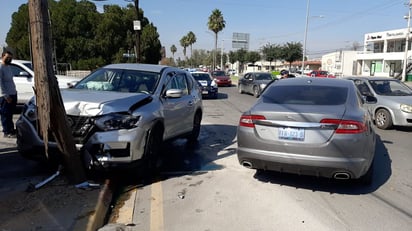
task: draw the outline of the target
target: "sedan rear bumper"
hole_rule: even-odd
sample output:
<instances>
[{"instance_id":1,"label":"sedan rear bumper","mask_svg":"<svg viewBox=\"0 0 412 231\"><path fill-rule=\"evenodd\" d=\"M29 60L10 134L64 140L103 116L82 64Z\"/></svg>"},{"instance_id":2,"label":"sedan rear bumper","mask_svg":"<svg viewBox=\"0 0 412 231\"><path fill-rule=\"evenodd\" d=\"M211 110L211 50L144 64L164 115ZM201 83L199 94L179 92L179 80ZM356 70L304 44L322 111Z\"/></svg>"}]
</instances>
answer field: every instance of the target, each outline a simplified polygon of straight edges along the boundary
<instances>
[{"instance_id":1,"label":"sedan rear bumper","mask_svg":"<svg viewBox=\"0 0 412 231\"><path fill-rule=\"evenodd\" d=\"M238 148L237 153L238 159L240 164L248 168L268 170L304 175L316 176L320 177L333 178L336 173L345 173L349 174L350 178L357 179L366 173L371 164L371 160L360 157L326 157L276 152L271 152L260 150L245 148Z\"/></svg>"}]
</instances>

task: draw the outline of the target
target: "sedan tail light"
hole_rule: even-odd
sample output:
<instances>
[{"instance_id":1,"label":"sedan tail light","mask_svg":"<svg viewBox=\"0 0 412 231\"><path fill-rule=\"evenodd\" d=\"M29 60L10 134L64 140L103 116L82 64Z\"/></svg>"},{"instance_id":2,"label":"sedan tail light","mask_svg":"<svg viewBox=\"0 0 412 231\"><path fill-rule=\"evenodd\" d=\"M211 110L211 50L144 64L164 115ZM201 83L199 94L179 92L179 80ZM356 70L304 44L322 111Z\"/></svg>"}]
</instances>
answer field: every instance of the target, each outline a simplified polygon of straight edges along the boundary
<instances>
[{"instance_id":1,"label":"sedan tail light","mask_svg":"<svg viewBox=\"0 0 412 231\"><path fill-rule=\"evenodd\" d=\"M260 115L242 115L239 122L239 126L254 128L255 127L254 120L265 120L266 118L264 116Z\"/></svg>"},{"instance_id":2,"label":"sedan tail light","mask_svg":"<svg viewBox=\"0 0 412 231\"><path fill-rule=\"evenodd\" d=\"M350 120L330 119L323 119L319 122L322 123L324 123L336 125L337 127L335 131L335 133L340 134L353 134L362 133L367 130L367 127L365 123L357 121Z\"/></svg>"}]
</instances>

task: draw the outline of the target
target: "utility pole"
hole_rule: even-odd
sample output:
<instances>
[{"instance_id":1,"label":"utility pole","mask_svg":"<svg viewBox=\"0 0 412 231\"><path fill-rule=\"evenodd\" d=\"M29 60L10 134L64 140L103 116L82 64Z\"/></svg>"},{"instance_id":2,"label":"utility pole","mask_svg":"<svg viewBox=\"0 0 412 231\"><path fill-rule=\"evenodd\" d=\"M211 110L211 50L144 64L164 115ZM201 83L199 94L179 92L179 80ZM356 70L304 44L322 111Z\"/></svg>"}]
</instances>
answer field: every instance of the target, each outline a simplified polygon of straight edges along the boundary
<instances>
[{"instance_id":1,"label":"utility pole","mask_svg":"<svg viewBox=\"0 0 412 231\"><path fill-rule=\"evenodd\" d=\"M141 62L141 55L140 38L140 33L141 29L139 27L136 31L136 62L139 63ZM138 21L140 25L139 8L139 0L134 0L134 4L136 12L136 21Z\"/></svg>"},{"instance_id":2,"label":"utility pole","mask_svg":"<svg viewBox=\"0 0 412 231\"><path fill-rule=\"evenodd\" d=\"M407 19L407 28L406 37L405 52L403 64L402 80L403 82L406 80L407 74L407 68L408 54L409 46L410 28L411 14L412 0L410 0L408 7L409 9Z\"/></svg>"},{"instance_id":3,"label":"utility pole","mask_svg":"<svg viewBox=\"0 0 412 231\"><path fill-rule=\"evenodd\" d=\"M53 70L52 51L48 10L48 0L29 0L28 3L32 52L33 56L33 64L35 76L35 85L34 90L36 98L38 118L39 118L39 131L43 138L45 145L45 151L48 156L48 150L47 146L48 142L49 132L52 132L57 142L59 148L63 155L63 162L68 178L71 183L79 183L84 182L86 178L84 168L79 153L78 153L71 133L71 129L66 122L66 114L55 74Z\"/></svg>"}]
</instances>

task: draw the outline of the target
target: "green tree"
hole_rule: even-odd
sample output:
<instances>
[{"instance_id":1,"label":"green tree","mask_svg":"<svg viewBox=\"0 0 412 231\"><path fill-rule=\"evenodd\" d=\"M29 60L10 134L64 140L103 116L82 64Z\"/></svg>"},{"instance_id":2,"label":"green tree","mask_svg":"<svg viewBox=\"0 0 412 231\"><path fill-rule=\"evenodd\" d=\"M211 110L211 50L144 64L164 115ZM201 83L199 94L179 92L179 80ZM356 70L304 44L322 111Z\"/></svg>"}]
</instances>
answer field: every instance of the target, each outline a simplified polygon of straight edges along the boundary
<instances>
[{"instance_id":1,"label":"green tree","mask_svg":"<svg viewBox=\"0 0 412 231\"><path fill-rule=\"evenodd\" d=\"M188 45L190 46L191 58L192 61L193 50L192 47L194 43L195 43L197 39L195 35L191 30L186 36ZM192 67L192 63L191 61L191 65Z\"/></svg>"},{"instance_id":2,"label":"green tree","mask_svg":"<svg viewBox=\"0 0 412 231\"><path fill-rule=\"evenodd\" d=\"M174 55L177 51L177 49L175 45L173 44L170 48L170 50L172 54L173 59L174 59Z\"/></svg>"},{"instance_id":3,"label":"green tree","mask_svg":"<svg viewBox=\"0 0 412 231\"><path fill-rule=\"evenodd\" d=\"M212 31L215 35L215 45L213 55L213 61L212 68L215 69L216 65L216 56L218 37L218 33L224 29L226 24L222 13L219 9L215 9L209 17L208 24L207 22L208 28L208 29Z\"/></svg>"},{"instance_id":4,"label":"green tree","mask_svg":"<svg viewBox=\"0 0 412 231\"><path fill-rule=\"evenodd\" d=\"M188 39L186 34L185 36L183 36L180 40L180 44L183 48L183 55L184 55L186 60L187 60L186 51L187 51L186 49L189 45Z\"/></svg>"},{"instance_id":5,"label":"green tree","mask_svg":"<svg viewBox=\"0 0 412 231\"><path fill-rule=\"evenodd\" d=\"M125 7L120 7L116 5L105 5L103 8L103 13L99 13L94 3L89 1L63 0L58 1L54 0L49 0L49 7L52 39L54 51L54 59L59 63L70 63L74 69L94 69L98 66L111 63L124 61L123 54L131 51L135 51L136 37L136 33L133 29L133 21L136 17L136 12L133 4L129 4ZM31 56L30 51L29 40L28 9L27 4L22 4L12 17L11 27L7 36L6 41L9 47L13 48L16 57L23 59L30 59ZM144 13L140 8L139 13L139 18L141 22L142 34L140 41L141 47L141 54L145 54L149 62L154 62L152 58L157 56L157 54L147 55L150 52L161 53L156 47L150 47L160 44L159 38L152 35L158 33L143 33L145 29L150 23L148 19L144 17ZM158 41L155 41L143 37L147 36ZM153 28L147 29L153 32ZM141 62L147 61L142 59Z\"/></svg>"},{"instance_id":6,"label":"green tree","mask_svg":"<svg viewBox=\"0 0 412 231\"><path fill-rule=\"evenodd\" d=\"M161 59L161 44L159 39L159 35L155 26L151 23L150 24L144 27L142 33L142 47L143 55L142 57L144 61L145 59L145 63L154 64L158 64Z\"/></svg>"},{"instance_id":7,"label":"green tree","mask_svg":"<svg viewBox=\"0 0 412 231\"><path fill-rule=\"evenodd\" d=\"M289 70L291 67L292 62L299 60L302 58L302 52L303 54L302 45L300 42L287 42L287 43L283 45L281 49L282 51L282 58L289 63Z\"/></svg>"},{"instance_id":8,"label":"green tree","mask_svg":"<svg viewBox=\"0 0 412 231\"><path fill-rule=\"evenodd\" d=\"M281 46L276 44L271 44L269 43L267 44L261 48L261 51L263 55L263 58L267 61L269 61L269 69L272 70L271 66L271 62L274 61L276 64L276 60L280 59L282 56L282 51Z\"/></svg>"}]
</instances>

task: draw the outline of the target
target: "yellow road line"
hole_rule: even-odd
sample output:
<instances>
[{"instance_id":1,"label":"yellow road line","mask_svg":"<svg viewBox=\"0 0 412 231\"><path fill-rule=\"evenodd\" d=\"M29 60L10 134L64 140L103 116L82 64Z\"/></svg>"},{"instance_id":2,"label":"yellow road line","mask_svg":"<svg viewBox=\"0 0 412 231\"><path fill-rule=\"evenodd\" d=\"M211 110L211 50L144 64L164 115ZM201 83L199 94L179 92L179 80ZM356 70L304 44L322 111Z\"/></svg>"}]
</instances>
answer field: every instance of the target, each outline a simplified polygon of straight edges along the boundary
<instances>
[{"instance_id":1,"label":"yellow road line","mask_svg":"<svg viewBox=\"0 0 412 231\"><path fill-rule=\"evenodd\" d=\"M150 231L162 231L164 230L163 211L163 201L162 188L161 181L155 181L151 186L151 201L150 222Z\"/></svg>"}]
</instances>

